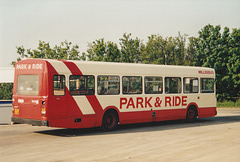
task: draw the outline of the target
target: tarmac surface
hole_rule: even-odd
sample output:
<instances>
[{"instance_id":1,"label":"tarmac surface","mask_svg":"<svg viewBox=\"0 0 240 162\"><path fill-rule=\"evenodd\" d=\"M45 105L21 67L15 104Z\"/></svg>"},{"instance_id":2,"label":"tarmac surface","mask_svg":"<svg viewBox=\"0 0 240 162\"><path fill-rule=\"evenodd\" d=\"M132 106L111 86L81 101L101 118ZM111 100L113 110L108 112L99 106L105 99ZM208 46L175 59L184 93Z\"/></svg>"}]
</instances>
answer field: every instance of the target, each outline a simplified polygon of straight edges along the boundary
<instances>
[{"instance_id":1,"label":"tarmac surface","mask_svg":"<svg viewBox=\"0 0 240 162\"><path fill-rule=\"evenodd\" d=\"M43 127L36 127L24 124L4 125L0 125L0 161L64 161L215 161L219 162L223 161L240 162L240 108L218 108L218 116L214 117L201 119L194 123L187 123L183 120L127 125L121 125L116 131L106 132L98 128L84 129L62 129Z\"/></svg>"}]
</instances>

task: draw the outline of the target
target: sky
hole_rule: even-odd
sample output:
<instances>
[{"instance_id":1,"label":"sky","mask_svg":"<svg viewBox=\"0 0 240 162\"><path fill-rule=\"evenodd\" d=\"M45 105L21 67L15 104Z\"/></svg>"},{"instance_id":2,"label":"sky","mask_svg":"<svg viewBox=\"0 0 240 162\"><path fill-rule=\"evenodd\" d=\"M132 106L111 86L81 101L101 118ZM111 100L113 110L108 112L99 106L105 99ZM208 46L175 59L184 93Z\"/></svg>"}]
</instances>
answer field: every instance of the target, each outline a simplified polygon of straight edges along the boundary
<instances>
[{"instance_id":1,"label":"sky","mask_svg":"<svg viewBox=\"0 0 240 162\"><path fill-rule=\"evenodd\" d=\"M12 61L16 60L18 56L16 46L22 46L26 49L34 49L38 47L39 40L49 42L51 46L57 45L66 40L80 46L80 51L85 53L88 43L103 37L105 41L112 41L118 44L124 33L131 33L133 38L137 37L143 41L147 41L148 37L153 34L158 34L165 37L170 36L177 36L179 32L197 37L200 30L207 24L219 25L223 28L226 26L230 28L240 28L240 0L0 0L0 67L9 67Z\"/></svg>"}]
</instances>

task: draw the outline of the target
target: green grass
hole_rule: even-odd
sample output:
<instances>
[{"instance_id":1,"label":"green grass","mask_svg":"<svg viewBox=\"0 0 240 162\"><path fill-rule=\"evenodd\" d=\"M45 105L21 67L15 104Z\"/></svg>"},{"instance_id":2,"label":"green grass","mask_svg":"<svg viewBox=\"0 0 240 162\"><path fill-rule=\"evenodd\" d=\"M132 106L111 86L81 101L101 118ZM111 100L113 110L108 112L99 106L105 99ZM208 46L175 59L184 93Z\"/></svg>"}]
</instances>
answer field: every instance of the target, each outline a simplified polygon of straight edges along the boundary
<instances>
[{"instance_id":1,"label":"green grass","mask_svg":"<svg viewBox=\"0 0 240 162\"><path fill-rule=\"evenodd\" d=\"M226 101L226 100L221 102L217 102L217 107L239 107L240 109L240 100L239 98L236 102L230 101Z\"/></svg>"}]
</instances>

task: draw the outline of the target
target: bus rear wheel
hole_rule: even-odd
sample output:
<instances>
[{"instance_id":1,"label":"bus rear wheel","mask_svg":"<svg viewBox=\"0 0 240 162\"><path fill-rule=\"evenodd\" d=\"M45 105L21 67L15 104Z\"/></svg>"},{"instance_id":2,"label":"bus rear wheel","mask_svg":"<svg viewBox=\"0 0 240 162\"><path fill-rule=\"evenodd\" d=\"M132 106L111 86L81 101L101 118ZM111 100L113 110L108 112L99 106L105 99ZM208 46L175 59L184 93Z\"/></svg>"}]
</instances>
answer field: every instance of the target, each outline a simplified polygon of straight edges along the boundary
<instances>
[{"instance_id":1,"label":"bus rear wheel","mask_svg":"<svg viewBox=\"0 0 240 162\"><path fill-rule=\"evenodd\" d=\"M189 122L195 122L197 119L197 109L194 107L190 107L187 112L186 117L186 121Z\"/></svg>"},{"instance_id":2,"label":"bus rear wheel","mask_svg":"<svg viewBox=\"0 0 240 162\"><path fill-rule=\"evenodd\" d=\"M114 110L109 110L104 114L102 122L102 128L105 130L111 131L116 129L118 125L118 121L119 121L117 112Z\"/></svg>"}]
</instances>

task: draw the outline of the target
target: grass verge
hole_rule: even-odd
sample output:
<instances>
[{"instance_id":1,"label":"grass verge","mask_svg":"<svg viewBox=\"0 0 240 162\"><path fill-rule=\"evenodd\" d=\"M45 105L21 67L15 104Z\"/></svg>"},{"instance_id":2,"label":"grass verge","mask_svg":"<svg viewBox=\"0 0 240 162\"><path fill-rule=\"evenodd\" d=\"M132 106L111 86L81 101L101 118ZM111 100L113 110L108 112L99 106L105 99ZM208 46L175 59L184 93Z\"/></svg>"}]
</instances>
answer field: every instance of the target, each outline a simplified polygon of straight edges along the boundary
<instances>
[{"instance_id":1,"label":"grass verge","mask_svg":"<svg viewBox=\"0 0 240 162\"><path fill-rule=\"evenodd\" d=\"M226 101L226 100L221 102L217 102L217 107L221 108L222 107L239 107L240 109L240 100L239 98L236 102L230 101Z\"/></svg>"}]
</instances>

